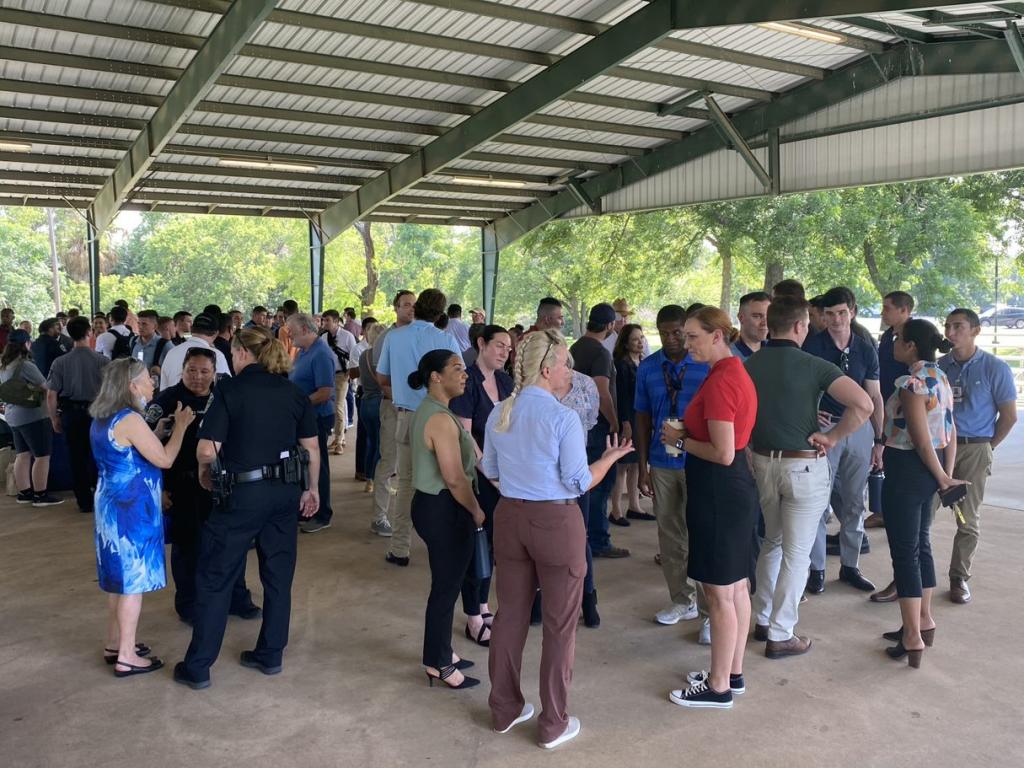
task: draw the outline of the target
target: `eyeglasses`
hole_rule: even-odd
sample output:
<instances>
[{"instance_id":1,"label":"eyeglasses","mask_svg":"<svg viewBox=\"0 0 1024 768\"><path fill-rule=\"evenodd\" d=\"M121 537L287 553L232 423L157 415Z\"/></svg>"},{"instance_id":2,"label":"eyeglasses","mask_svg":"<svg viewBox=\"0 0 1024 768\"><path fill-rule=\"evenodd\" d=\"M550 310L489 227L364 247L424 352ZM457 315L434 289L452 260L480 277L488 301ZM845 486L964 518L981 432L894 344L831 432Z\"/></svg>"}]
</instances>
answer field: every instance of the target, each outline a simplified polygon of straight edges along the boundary
<instances>
[{"instance_id":1,"label":"eyeglasses","mask_svg":"<svg viewBox=\"0 0 1024 768\"><path fill-rule=\"evenodd\" d=\"M556 344L558 342L549 340L548 345L542 357L538 373L542 372L545 366L545 362L550 351Z\"/></svg>"},{"instance_id":2,"label":"eyeglasses","mask_svg":"<svg viewBox=\"0 0 1024 768\"><path fill-rule=\"evenodd\" d=\"M850 362L849 349L844 349L840 356L840 368L844 373L848 374L850 371Z\"/></svg>"}]
</instances>

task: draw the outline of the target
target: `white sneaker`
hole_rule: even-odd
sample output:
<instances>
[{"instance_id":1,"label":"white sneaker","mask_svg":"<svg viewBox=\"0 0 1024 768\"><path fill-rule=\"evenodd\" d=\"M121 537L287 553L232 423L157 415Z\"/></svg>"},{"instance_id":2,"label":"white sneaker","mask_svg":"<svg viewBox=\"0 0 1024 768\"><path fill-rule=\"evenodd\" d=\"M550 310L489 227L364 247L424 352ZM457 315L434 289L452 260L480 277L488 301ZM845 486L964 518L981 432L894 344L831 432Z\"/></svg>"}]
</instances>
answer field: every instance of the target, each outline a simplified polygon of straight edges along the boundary
<instances>
[{"instance_id":1,"label":"white sneaker","mask_svg":"<svg viewBox=\"0 0 1024 768\"><path fill-rule=\"evenodd\" d=\"M697 642L701 645L711 645L711 628L709 619L705 618L702 623L698 636Z\"/></svg>"},{"instance_id":2,"label":"white sneaker","mask_svg":"<svg viewBox=\"0 0 1024 768\"><path fill-rule=\"evenodd\" d=\"M546 749L552 749L562 744L575 738L580 732L581 728L581 724L578 718L571 716L568 719L568 724L563 734L552 741L548 742L540 742L539 746Z\"/></svg>"},{"instance_id":3,"label":"white sneaker","mask_svg":"<svg viewBox=\"0 0 1024 768\"><path fill-rule=\"evenodd\" d=\"M660 624L665 625L674 625L681 621L697 618L698 612L696 605L692 603L690 604L673 604L668 608L661 611L655 614L655 621Z\"/></svg>"},{"instance_id":4,"label":"white sneaker","mask_svg":"<svg viewBox=\"0 0 1024 768\"><path fill-rule=\"evenodd\" d=\"M515 726L529 720L533 717L535 711L533 705L526 701L520 715L508 726L502 730L495 729L495 733L503 734L508 732Z\"/></svg>"}]
</instances>

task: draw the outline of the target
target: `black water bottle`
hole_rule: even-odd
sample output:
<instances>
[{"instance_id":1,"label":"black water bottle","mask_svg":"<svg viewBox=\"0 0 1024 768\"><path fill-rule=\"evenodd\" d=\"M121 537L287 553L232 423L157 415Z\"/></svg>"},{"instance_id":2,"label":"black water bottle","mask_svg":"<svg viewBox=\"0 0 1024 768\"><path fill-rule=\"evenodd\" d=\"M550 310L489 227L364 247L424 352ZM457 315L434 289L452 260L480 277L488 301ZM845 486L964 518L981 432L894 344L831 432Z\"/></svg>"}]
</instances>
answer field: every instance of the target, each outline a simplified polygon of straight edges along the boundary
<instances>
[{"instance_id":1,"label":"black water bottle","mask_svg":"<svg viewBox=\"0 0 1024 768\"><path fill-rule=\"evenodd\" d=\"M876 470L871 473L868 479L869 511L873 514L882 514L882 489L885 477L884 471L880 470Z\"/></svg>"},{"instance_id":2,"label":"black water bottle","mask_svg":"<svg viewBox=\"0 0 1024 768\"><path fill-rule=\"evenodd\" d=\"M490 577L492 573L492 567L489 544L486 532L483 528L477 528L475 532L473 563L473 572L477 581L481 581Z\"/></svg>"}]
</instances>

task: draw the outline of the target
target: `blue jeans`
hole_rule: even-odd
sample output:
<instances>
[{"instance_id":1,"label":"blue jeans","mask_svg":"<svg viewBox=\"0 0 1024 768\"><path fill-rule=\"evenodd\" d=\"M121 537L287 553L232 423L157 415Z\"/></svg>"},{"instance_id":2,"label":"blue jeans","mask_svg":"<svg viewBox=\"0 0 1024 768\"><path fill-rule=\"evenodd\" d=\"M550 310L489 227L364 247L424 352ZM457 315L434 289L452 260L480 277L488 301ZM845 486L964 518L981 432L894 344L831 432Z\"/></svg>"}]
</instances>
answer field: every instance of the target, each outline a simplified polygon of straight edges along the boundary
<instances>
[{"instance_id":1,"label":"blue jeans","mask_svg":"<svg viewBox=\"0 0 1024 768\"><path fill-rule=\"evenodd\" d=\"M361 400L359 415L359 428L365 430L365 450L363 454L363 472L367 477L373 479L376 467L380 459L380 412L381 396L369 397L364 396Z\"/></svg>"},{"instance_id":2,"label":"blue jeans","mask_svg":"<svg viewBox=\"0 0 1024 768\"><path fill-rule=\"evenodd\" d=\"M318 521L325 523L330 522L333 512L330 502L330 471L328 451L327 447L329 436L334 426L335 415L331 414L317 417L318 433L318 442L321 460L318 479L319 509L315 516Z\"/></svg>"},{"instance_id":3,"label":"blue jeans","mask_svg":"<svg viewBox=\"0 0 1024 768\"><path fill-rule=\"evenodd\" d=\"M353 386L349 386L346 396L347 416L348 422L346 426L351 427L354 421L355 407L355 395Z\"/></svg>"},{"instance_id":4,"label":"blue jeans","mask_svg":"<svg viewBox=\"0 0 1024 768\"><path fill-rule=\"evenodd\" d=\"M590 542L588 537L586 545L586 562L587 568L584 580L584 586L583 590L585 594L593 593L596 588L594 580L593 569L592 551ZM585 528L589 529L590 491L579 497L578 502L583 517Z\"/></svg>"},{"instance_id":5,"label":"blue jeans","mask_svg":"<svg viewBox=\"0 0 1024 768\"><path fill-rule=\"evenodd\" d=\"M589 491L589 512L587 516L588 541L593 552L601 552L609 549L612 545L609 533L609 523L607 513L607 504L614 487L617 467L613 466L600 483ZM609 434L609 425L600 419L598 423L589 431L586 450L588 463L592 463L600 458L606 448L606 441Z\"/></svg>"}]
</instances>

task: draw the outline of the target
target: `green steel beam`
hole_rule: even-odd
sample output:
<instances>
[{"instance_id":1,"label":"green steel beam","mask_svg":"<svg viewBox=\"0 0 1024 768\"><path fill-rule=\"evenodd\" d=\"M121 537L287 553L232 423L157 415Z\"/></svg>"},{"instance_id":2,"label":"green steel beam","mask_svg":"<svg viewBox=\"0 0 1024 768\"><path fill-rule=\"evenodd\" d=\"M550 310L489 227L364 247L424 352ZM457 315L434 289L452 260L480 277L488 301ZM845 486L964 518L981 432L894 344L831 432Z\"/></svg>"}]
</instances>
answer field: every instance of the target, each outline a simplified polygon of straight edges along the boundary
<instances>
[{"instance_id":1,"label":"green steel beam","mask_svg":"<svg viewBox=\"0 0 1024 768\"><path fill-rule=\"evenodd\" d=\"M1020 30L1016 23L1008 23L1004 32L1004 36L1016 64L1021 73L1024 74L1024 39L1022 39Z\"/></svg>"},{"instance_id":2,"label":"green steel beam","mask_svg":"<svg viewBox=\"0 0 1024 768\"><path fill-rule=\"evenodd\" d=\"M323 296L326 254L326 245L323 239L321 226L318 219L311 219L308 223L308 231L310 258L310 274L311 300L310 305L312 313L319 313L323 311Z\"/></svg>"},{"instance_id":3,"label":"green steel beam","mask_svg":"<svg viewBox=\"0 0 1024 768\"><path fill-rule=\"evenodd\" d=\"M154 159L177 131L196 105L213 85L230 60L275 6L277 0L235 0L217 24L202 48L197 51L182 74L109 178L97 195L90 208L94 227L101 232L107 227L116 215L120 205L152 164Z\"/></svg>"},{"instance_id":4,"label":"green steel beam","mask_svg":"<svg viewBox=\"0 0 1024 768\"><path fill-rule=\"evenodd\" d=\"M773 187L772 176L763 166L747 144L746 140L739 132L711 95L705 95L705 101L712 115L713 121L726 136L733 149L738 152L744 161L765 188L769 190Z\"/></svg>"},{"instance_id":5,"label":"green steel beam","mask_svg":"<svg viewBox=\"0 0 1024 768\"><path fill-rule=\"evenodd\" d=\"M850 25L902 38L904 40L917 43L930 43L935 41L935 35L877 19L862 17L850 17L842 19L844 23Z\"/></svg>"},{"instance_id":6,"label":"green steel beam","mask_svg":"<svg viewBox=\"0 0 1024 768\"><path fill-rule=\"evenodd\" d=\"M821 82L811 82L786 92L770 104L751 108L733 116L732 123L743 138L749 139L857 95L875 89L901 76L957 74L1016 71L1016 66L1006 45L991 40L895 47L876 57L863 58L832 73ZM724 143L714 127L707 126L680 141L663 145L643 156L622 164L612 171L589 178L581 184L592 197L599 198L659 173L678 167L699 157L721 149ZM563 215L579 205L576 197L570 191L562 191L551 198L493 222L498 246L503 248L548 221Z\"/></svg>"}]
</instances>

